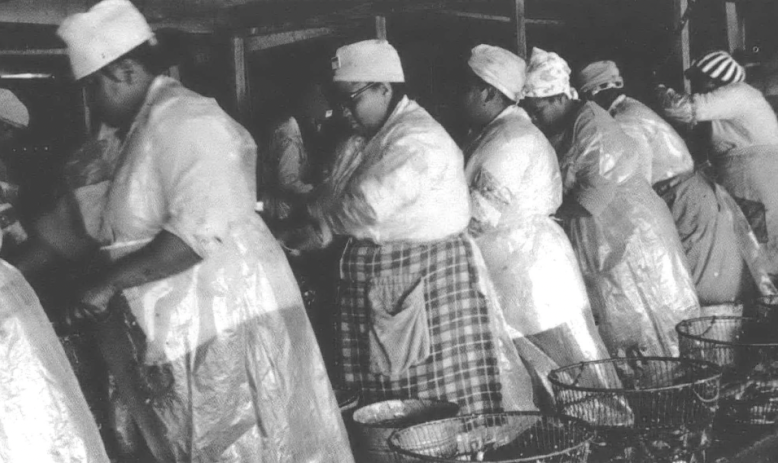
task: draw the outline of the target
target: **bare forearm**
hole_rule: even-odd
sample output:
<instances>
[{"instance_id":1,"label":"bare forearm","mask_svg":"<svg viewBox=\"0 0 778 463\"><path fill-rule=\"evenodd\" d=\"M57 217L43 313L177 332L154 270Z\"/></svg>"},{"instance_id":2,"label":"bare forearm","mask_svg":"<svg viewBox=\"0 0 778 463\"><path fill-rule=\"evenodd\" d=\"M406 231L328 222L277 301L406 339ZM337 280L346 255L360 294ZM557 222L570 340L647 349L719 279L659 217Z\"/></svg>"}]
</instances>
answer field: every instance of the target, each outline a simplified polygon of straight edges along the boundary
<instances>
[{"instance_id":1,"label":"bare forearm","mask_svg":"<svg viewBox=\"0 0 778 463\"><path fill-rule=\"evenodd\" d=\"M197 264L202 259L187 244L175 235L166 231L162 231L148 245L134 253L118 261L108 269L103 280L103 284L110 286L116 291L137 286L169 277L182 272Z\"/></svg>"}]
</instances>

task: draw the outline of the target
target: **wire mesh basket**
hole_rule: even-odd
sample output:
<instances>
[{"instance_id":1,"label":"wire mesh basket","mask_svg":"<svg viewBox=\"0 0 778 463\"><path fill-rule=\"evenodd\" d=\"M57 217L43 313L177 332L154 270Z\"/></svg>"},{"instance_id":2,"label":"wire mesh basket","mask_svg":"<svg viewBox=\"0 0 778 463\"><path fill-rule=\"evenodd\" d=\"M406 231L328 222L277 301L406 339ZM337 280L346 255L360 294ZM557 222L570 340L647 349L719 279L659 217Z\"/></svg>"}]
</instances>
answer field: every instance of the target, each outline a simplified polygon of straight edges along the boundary
<instances>
[{"instance_id":1,"label":"wire mesh basket","mask_svg":"<svg viewBox=\"0 0 778 463\"><path fill-rule=\"evenodd\" d=\"M642 358L623 358L581 363L551 371L549 377L560 412L583 420L593 425L597 433L597 440L592 452L597 461L632 461L669 462L684 461L708 447L711 438L710 433L718 403L721 369L713 363L688 359L646 357Z\"/></svg>"},{"instance_id":2,"label":"wire mesh basket","mask_svg":"<svg viewBox=\"0 0 778 463\"><path fill-rule=\"evenodd\" d=\"M581 420L565 416L548 415L532 412L507 412L502 413L462 416L408 427L395 432L389 439L389 447L394 451L396 463L441 462L491 462L514 463L528 462L539 463L585 463L588 459L590 443L594 436L592 428Z\"/></svg>"},{"instance_id":3,"label":"wire mesh basket","mask_svg":"<svg viewBox=\"0 0 778 463\"><path fill-rule=\"evenodd\" d=\"M759 425L770 425L778 422L778 329L764 317L755 318L739 317L705 317L683 321L677 327L681 355L688 358L710 361L720 365L723 371L720 404L720 415L723 420L738 424Z\"/></svg>"},{"instance_id":4,"label":"wire mesh basket","mask_svg":"<svg viewBox=\"0 0 778 463\"><path fill-rule=\"evenodd\" d=\"M359 401L359 395L357 391L346 389L334 389L335 394L337 403L342 414L345 414L354 410L357 408Z\"/></svg>"},{"instance_id":5,"label":"wire mesh basket","mask_svg":"<svg viewBox=\"0 0 778 463\"><path fill-rule=\"evenodd\" d=\"M459 413L460 407L455 403L443 401L423 399L407 399L405 400L392 400L375 403L359 409L353 413L355 444L355 455L358 461L376 463L394 463L394 453L388 446L388 438L397 430L414 425L454 417Z\"/></svg>"}]
</instances>

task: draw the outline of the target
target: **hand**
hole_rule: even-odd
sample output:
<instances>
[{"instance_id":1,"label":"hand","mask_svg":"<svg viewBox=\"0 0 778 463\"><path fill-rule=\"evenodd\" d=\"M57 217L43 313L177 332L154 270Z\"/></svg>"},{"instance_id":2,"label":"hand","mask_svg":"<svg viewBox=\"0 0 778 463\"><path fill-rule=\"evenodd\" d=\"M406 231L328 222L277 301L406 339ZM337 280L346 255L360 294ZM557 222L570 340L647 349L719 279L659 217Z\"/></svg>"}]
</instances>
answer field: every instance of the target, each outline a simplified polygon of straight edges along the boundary
<instances>
[{"instance_id":1,"label":"hand","mask_svg":"<svg viewBox=\"0 0 778 463\"><path fill-rule=\"evenodd\" d=\"M89 289L83 294L76 305L68 316L67 323L71 325L77 321L88 319L95 321L102 321L109 315L108 310L108 306L110 301L117 292L116 288L109 284L100 284Z\"/></svg>"}]
</instances>

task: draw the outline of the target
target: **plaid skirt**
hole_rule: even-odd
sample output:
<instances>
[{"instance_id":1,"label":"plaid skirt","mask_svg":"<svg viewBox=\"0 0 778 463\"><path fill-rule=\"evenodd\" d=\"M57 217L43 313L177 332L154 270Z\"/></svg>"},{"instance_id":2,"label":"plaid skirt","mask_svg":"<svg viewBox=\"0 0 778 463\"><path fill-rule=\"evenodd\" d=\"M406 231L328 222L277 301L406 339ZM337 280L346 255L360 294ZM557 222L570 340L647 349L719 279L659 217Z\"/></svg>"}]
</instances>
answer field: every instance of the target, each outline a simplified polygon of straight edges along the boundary
<instances>
[{"instance_id":1,"label":"plaid skirt","mask_svg":"<svg viewBox=\"0 0 778 463\"><path fill-rule=\"evenodd\" d=\"M502 396L496 344L490 325L490 304L481 290L482 284L474 256L474 243L463 234L443 241L422 244L398 243L380 245L352 239L347 245L341 260L339 296L339 314L340 374L344 387L360 392L364 405L384 400L417 398L445 400L459 404L463 413L485 413L502 411ZM371 367L371 332L376 314L369 293L375 282L402 275L412 277L404 281L417 281L411 286L423 288L423 308L426 320L428 356L399 372L376 373ZM408 292L402 288L399 293Z\"/></svg>"}]
</instances>

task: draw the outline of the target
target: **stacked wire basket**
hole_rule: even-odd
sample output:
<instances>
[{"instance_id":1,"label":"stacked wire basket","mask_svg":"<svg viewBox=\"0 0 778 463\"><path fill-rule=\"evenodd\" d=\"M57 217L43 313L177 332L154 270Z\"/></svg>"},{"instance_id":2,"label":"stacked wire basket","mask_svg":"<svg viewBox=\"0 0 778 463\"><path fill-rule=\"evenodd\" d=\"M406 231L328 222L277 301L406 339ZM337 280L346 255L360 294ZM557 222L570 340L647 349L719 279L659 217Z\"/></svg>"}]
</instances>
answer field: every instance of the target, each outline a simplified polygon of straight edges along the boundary
<instances>
[{"instance_id":1,"label":"stacked wire basket","mask_svg":"<svg viewBox=\"0 0 778 463\"><path fill-rule=\"evenodd\" d=\"M684 357L709 361L720 365L723 371L720 405L721 426L737 427L744 425L773 425L778 423L778 326L774 319L778 312L769 310L768 306L763 305L755 310L754 317L705 317L684 321L677 326L681 353Z\"/></svg>"},{"instance_id":2,"label":"stacked wire basket","mask_svg":"<svg viewBox=\"0 0 778 463\"><path fill-rule=\"evenodd\" d=\"M455 462L550 463L586 463L589 455L589 445L594 436L592 429L583 421L571 417L547 415L529 412L506 412L493 414L463 416L420 424L396 431L389 439L389 446L395 453L397 463Z\"/></svg>"},{"instance_id":3,"label":"stacked wire basket","mask_svg":"<svg viewBox=\"0 0 778 463\"><path fill-rule=\"evenodd\" d=\"M689 359L688 358L622 358L582 363L555 370L549 376L560 412L584 420L593 426L597 435L592 451L592 460L599 462L688 462L704 451L711 441L711 430L717 410L721 369L710 362Z\"/></svg>"},{"instance_id":4,"label":"stacked wire basket","mask_svg":"<svg viewBox=\"0 0 778 463\"><path fill-rule=\"evenodd\" d=\"M373 451L371 463L378 454L394 463L448 462L555 463L686 463L705 461L705 453L713 441L712 431L715 424L719 435L746 425L778 425L778 298L760 301L754 308L754 316L715 316L686 320L677 326L681 358L652 357L618 358L570 365L551 372L549 379L553 389L558 415L530 412L512 412L448 417L444 419L432 412L427 420L414 414L413 421L381 436ZM385 427L378 422L371 432L398 424L396 415ZM405 403L401 409L420 410Z\"/></svg>"}]
</instances>

